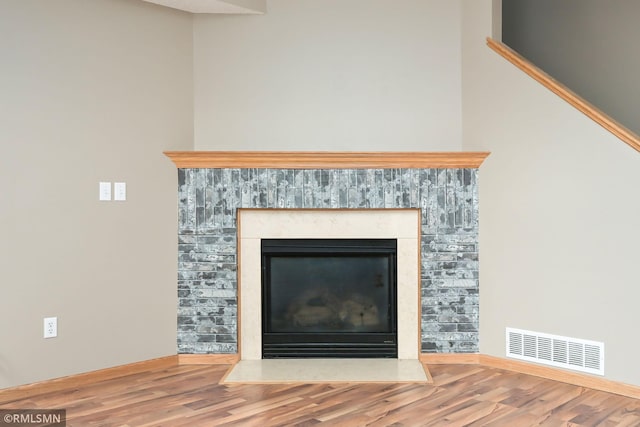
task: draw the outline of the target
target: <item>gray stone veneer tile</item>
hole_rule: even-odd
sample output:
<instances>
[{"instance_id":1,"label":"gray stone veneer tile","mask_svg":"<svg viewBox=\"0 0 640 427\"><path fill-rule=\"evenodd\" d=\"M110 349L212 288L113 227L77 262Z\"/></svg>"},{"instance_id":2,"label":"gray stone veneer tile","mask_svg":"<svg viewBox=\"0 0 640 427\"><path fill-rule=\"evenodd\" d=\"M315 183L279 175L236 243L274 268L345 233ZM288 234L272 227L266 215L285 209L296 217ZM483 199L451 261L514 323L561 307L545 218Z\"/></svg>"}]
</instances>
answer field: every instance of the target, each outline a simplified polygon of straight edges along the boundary
<instances>
[{"instance_id":1,"label":"gray stone veneer tile","mask_svg":"<svg viewBox=\"0 0 640 427\"><path fill-rule=\"evenodd\" d=\"M421 295L422 304L421 337L423 352L478 352L478 194L476 169L345 169L309 170L268 169L178 169L178 282L177 345L179 353L237 353L237 304L236 213L238 208L420 208L422 228L421 245Z\"/></svg>"}]
</instances>

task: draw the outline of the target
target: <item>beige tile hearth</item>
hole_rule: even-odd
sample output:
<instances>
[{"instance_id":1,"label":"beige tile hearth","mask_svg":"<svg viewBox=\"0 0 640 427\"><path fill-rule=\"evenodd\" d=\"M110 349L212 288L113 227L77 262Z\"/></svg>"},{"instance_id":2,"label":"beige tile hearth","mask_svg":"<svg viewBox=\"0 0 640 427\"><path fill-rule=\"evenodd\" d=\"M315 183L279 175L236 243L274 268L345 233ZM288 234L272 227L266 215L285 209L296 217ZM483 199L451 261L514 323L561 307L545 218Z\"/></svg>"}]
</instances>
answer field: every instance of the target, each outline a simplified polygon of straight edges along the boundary
<instances>
[{"instance_id":1,"label":"beige tile hearth","mask_svg":"<svg viewBox=\"0 0 640 427\"><path fill-rule=\"evenodd\" d=\"M278 359L240 360L220 382L224 384L241 383L296 383L353 382L419 382L426 383L431 382L431 378L426 369L418 360L396 359L322 359L307 358L303 359Z\"/></svg>"}]
</instances>

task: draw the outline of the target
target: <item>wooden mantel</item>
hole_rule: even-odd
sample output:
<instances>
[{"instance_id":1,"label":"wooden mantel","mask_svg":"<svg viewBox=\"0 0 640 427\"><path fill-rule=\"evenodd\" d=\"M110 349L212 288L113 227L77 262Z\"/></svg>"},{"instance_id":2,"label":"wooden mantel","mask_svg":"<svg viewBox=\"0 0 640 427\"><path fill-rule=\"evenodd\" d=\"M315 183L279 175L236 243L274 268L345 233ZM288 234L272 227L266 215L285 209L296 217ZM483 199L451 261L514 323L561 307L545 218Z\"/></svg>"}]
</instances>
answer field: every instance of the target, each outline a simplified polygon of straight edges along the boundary
<instances>
[{"instance_id":1,"label":"wooden mantel","mask_svg":"<svg viewBox=\"0 0 640 427\"><path fill-rule=\"evenodd\" d=\"M167 151L163 153L171 159L178 168L265 168L288 169L360 169L423 168L478 168L490 153L486 152L308 152L298 151L294 152L286 151Z\"/></svg>"}]
</instances>

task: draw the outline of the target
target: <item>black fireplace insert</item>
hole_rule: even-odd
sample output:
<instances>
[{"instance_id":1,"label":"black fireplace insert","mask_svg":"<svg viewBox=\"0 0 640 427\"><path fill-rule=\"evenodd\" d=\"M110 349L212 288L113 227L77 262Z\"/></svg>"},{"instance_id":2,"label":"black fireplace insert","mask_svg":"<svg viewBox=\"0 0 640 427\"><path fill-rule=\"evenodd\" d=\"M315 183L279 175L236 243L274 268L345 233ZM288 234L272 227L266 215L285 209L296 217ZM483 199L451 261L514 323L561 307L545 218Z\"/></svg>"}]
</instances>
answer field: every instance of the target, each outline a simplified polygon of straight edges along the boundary
<instances>
[{"instance_id":1,"label":"black fireplace insert","mask_svg":"<svg viewBox=\"0 0 640 427\"><path fill-rule=\"evenodd\" d=\"M262 358L332 357L397 358L397 241L393 239L263 239L261 243L262 257Z\"/></svg>"}]
</instances>

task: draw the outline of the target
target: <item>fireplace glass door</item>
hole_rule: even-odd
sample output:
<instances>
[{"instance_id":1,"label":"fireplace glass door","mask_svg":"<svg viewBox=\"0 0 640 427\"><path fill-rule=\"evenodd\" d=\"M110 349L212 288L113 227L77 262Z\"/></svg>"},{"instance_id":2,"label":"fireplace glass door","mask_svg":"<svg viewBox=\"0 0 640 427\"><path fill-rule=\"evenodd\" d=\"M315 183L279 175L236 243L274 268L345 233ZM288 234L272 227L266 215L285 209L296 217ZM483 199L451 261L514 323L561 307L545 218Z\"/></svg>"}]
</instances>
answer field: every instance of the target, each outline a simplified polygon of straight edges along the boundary
<instances>
[{"instance_id":1,"label":"fireplace glass door","mask_svg":"<svg viewBox=\"0 0 640 427\"><path fill-rule=\"evenodd\" d=\"M396 288L397 243L395 239L262 239L262 322L263 358L299 357L397 357L397 319Z\"/></svg>"}]
</instances>

